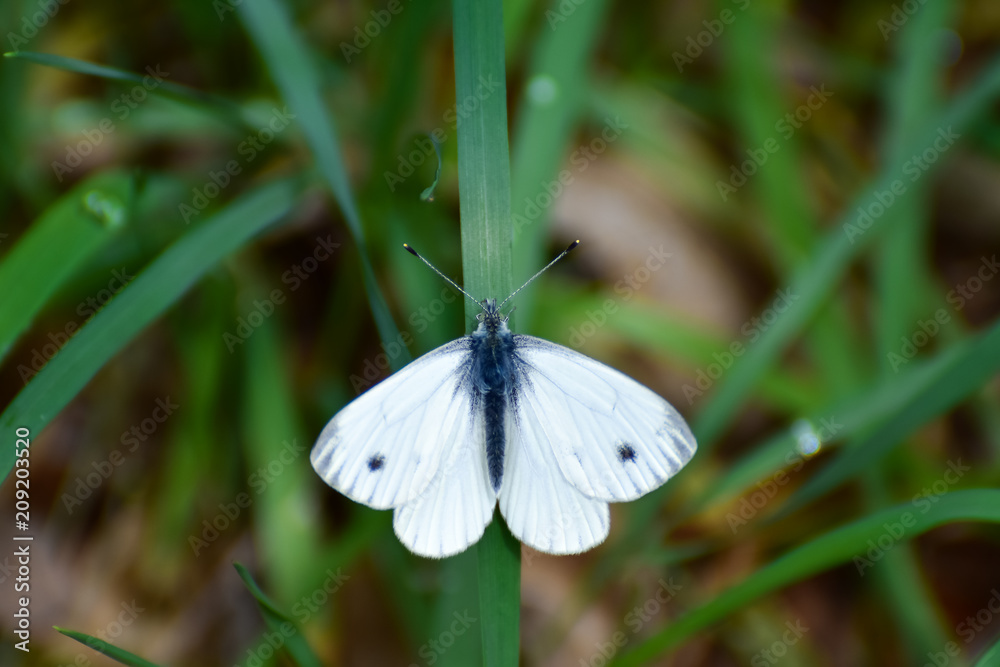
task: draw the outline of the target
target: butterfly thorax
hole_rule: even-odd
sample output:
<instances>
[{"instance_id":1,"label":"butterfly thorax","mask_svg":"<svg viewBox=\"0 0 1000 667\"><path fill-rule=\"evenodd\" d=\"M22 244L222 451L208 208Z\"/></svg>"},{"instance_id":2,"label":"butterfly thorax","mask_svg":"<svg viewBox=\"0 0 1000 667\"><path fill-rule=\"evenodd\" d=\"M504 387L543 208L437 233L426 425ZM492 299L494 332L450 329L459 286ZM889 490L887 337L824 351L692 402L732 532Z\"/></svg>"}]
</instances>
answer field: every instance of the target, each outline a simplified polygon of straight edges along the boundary
<instances>
[{"instance_id":1,"label":"butterfly thorax","mask_svg":"<svg viewBox=\"0 0 1000 667\"><path fill-rule=\"evenodd\" d=\"M472 335L472 376L479 390L483 393L493 393L506 394L514 379L513 355L514 351L514 338L507 325L507 319L498 312L494 300L484 301L485 313L481 316L479 326Z\"/></svg>"}]
</instances>

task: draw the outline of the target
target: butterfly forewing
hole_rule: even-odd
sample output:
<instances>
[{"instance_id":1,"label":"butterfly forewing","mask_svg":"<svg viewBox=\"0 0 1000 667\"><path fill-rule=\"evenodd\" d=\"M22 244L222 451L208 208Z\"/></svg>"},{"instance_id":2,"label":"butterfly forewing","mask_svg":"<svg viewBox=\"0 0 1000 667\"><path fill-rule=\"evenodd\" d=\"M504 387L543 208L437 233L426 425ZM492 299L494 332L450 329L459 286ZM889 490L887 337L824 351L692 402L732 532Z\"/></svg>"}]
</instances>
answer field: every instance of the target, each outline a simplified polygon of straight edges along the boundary
<instances>
[{"instance_id":1,"label":"butterfly forewing","mask_svg":"<svg viewBox=\"0 0 1000 667\"><path fill-rule=\"evenodd\" d=\"M419 358L366 392L340 411L324 428L311 455L312 466L328 484L353 500L377 509L395 508L413 500L425 491L455 451L459 441L467 438L472 428L472 395L467 385L468 338L460 338Z\"/></svg>"},{"instance_id":2,"label":"butterfly forewing","mask_svg":"<svg viewBox=\"0 0 1000 667\"><path fill-rule=\"evenodd\" d=\"M683 419L670 404L649 389L622 373L570 349L535 337L520 335L515 337L519 362L518 404L533 406L544 419L537 419L538 437L547 439L554 453L555 464L568 482L588 497L609 502L634 500L663 484L691 458L696 448L695 440Z\"/></svg>"}]
</instances>

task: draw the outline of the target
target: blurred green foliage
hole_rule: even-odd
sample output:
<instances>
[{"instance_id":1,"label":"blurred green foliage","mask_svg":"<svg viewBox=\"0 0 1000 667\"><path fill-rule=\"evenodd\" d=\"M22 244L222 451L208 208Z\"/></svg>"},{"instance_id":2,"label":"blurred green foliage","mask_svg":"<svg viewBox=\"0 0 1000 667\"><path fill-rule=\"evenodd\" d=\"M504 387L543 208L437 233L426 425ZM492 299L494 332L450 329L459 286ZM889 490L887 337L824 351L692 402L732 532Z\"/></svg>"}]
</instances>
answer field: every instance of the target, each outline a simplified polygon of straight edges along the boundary
<instances>
[{"instance_id":1,"label":"blurred green foliage","mask_svg":"<svg viewBox=\"0 0 1000 667\"><path fill-rule=\"evenodd\" d=\"M484 44L439 0L329 3L252 0L129 5L21 0L0 8L6 55L0 63L0 205L1 464L11 478L16 428L31 430L32 653L15 650L11 616L2 622L1 664L108 664L115 657L167 664L480 664L485 628L528 665L667 664L987 664L1000 651L1000 384L999 189L1000 16L990 2L768 3L609 3L599 0L503 3L507 104L490 81L477 81L466 53L499 57L500 43ZM325 421L353 397L413 357L465 332L472 319L458 296L399 247L407 241L457 280L475 291L517 284L577 236L582 248L517 298L516 328L577 348L638 377L677 404L695 428L700 452L675 480L638 502L615 507L609 542L578 558L521 554L520 629L480 613L482 582L503 590L473 550L439 563L416 559L394 539L388 514L357 506L321 484L306 456ZM492 100L484 128L460 128L483 100ZM102 655L59 635L107 642ZM476 228L480 209L510 221Z\"/></svg>"}]
</instances>

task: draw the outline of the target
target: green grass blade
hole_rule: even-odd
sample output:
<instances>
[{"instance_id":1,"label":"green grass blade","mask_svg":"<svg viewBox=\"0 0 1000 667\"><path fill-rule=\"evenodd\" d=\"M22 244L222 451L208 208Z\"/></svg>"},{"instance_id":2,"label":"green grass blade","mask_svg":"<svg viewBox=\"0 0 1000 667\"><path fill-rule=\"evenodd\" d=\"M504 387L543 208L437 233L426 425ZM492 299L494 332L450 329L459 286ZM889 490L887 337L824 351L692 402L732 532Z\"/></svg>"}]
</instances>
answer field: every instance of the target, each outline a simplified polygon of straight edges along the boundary
<instances>
[{"instance_id":1,"label":"green grass blade","mask_svg":"<svg viewBox=\"0 0 1000 667\"><path fill-rule=\"evenodd\" d=\"M262 229L285 215L295 204L299 191L292 181L279 181L239 198L168 248L101 310L63 347L0 415L0 428L10 431L19 426L28 426L36 436L110 359L154 319L165 311L207 271L227 255L240 247ZM14 448L4 448L0 454L0 471L5 478L14 464Z\"/></svg>"},{"instance_id":2,"label":"green grass blade","mask_svg":"<svg viewBox=\"0 0 1000 667\"><path fill-rule=\"evenodd\" d=\"M322 663L312 650L297 624L286 614L263 592L250 573L242 564L235 562L234 567L256 601L267 626L271 633L277 633L282 637L284 642L282 646L295 663L301 667L321 667ZM272 644L268 641L266 645L272 649Z\"/></svg>"},{"instance_id":3,"label":"green grass blade","mask_svg":"<svg viewBox=\"0 0 1000 667\"><path fill-rule=\"evenodd\" d=\"M921 573L921 567L914 543L908 542L884 553L884 564L872 571L875 594L881 597L889 610L887 621L888 626L894 626L899 633L906 648L907 663L916 664L929 653L944 645L948 639L935 603L935 595ZM886 465L868 468L862 476L865 500L865 514L872 514L890 506L890 494L886 482Z\"/></svg>"},{"instance_id":4,"label":"green grass blade","mask_svg":"<svg viewBox=\"0 0 1000 667\"><path fill-rule=\"evenodd\" d=\"M258 497L253 506L257 549L270 574L269 581L281 600L294 600L312 591L312 571L320 563L314 514L310 510L318 505L314 470L305 461L312 443L306 441L296 409L297 403L282 353L294 344L283 339L278 315L264 322L247 342L245 350L244 451L249 469L270 469L276 460L283 465L279 474L272 474L266 490ZM248 287L243 294L265 295L268 289L249 281L241 281ZM296 457L291 464L285 465L286 453Z\"/></svg>"},{"instance_id":5,"label":"green grass blade","mask_svg":"<svg viewBox=\"0 0 1000 667\"><path fill-rule=\"evenodd\" d=\"M108 172L91 177L76 186L45 210L0 262L0 287L5 292L0 304L0 361L5 356L16 339L30 326L31 322L48 300L94 253L111 239L119 228L128 223L134 184L133 176L122 172Z\"/></svg>"},{"instance_id":6,"label":"green grass blade","mask_svg":"<svg viewBox=\"0 0 1000 667\"><path fill-rule=\"evenodd\" d=\"M1000 666L1000 637L998 637L996 641L982 654L975 664L975 667L996 667Z\"/></svg>"},{"instance_id":7,"label":"green grass blade","mask_svg":"<svg viewBox=\"0 0 1000 667\"><path fill-rule=\"evenodd\" d=\"M537 205L547 200L546 186L554 182L561 191L562 186L558 180L559 168L566 158L566 147L584 111L591 92L589 74L591 57L599 36L608 3L604 0L589 0L575 7L570 16L553 30L547 20L537 28L538 37L514 129L511 157L511 210L515 229L514 248L514 269L517 276L530 276L548 260L543 253L551 209ZM518 295L518 317L523 331L533 330L533 318L536 311L537 286L528 288ZM530 213L536 205L542 211L534 219ZM558 11L559 0L553 0L550 11Z\"/></svg>"},{"instance_id":8,"label":"green grass blade","mask_svg":"<svg viewBox=\"0 0 1000 667\"><path fill-rule=\"evenodd\" d=\"M870 187L863 188L825 237L820 240L814 255L794 276L790 288L800 299L768 329L721 382L718 391L705 405L692 424L703 454L712 446L755 383L810 321L829 296L853 259L878 236L882 220L877 218L865 233L849 238L844 227L857 224L857 208L869 206L875 200L874 192L889 191L894 180L899 179L901 164L886 164ZM949 104L944 113L912 142L904 154L919 153L933 142L939 128L952 127L960 133L984 111L1000 91L1000 58L995 58L973 84ZM930 173L925 173L921 179L927 179ZM912 195L913 187L906 194Z\"/></svg>"},{"instance_id":9,"label":"green grass blade","mask_svg":"<svg viewBox=\"0 0 1000 667\"><path fill-rule=\"evenodd\" d=\"M953 407L986 383L1000 368L1000 321L976 339L948 349L952 362L943 367L935 381L928 383L918 395L908 402L884 424L857 446L842 450L838 458L796 491L783 510L782 515L791 512L828 491L852 476L872 465L916 429Z\"/></svg>"},{"instance_id":10,"label":"green grass blade","mask_svg":"<svg viewBox=\"0 0 1000 667\"><path fill-rule=\"evenodd\" d=\"M876 366L885 376L893 372L887 358L918 319L935 309L929 300L931 280L923 257L929 244L931 188L922 189L887 210L886 234L873 254L872 268L877 288L875 335ZM940 109L945 71L945 49L927 47L938 43L948 29L953 7L952 2L938 2L930 5L908 22L900 38L894 41L895 59L892 78L884 90L884 107L889 110L881 150L887 164L902 164L911 156L901 151ZM876 573L875 584L879 595L890 609L889 622L897 626L906 648L907 663L916 663L948 642L946 632L936 609L935 596L920 571L913 544L908 544L887 554L887 566ZM868 512L886 506L890 495L886 487L892 464L884 458L879 465L870 465L862 476ZM865 452L857 451L852 454L863 458Z\"/></svg>"},{"instance_id":11,"label":"green grass blade","mask_svg":"<svg viewBox=\"0 0 1000 667\"><path fill-rule=\"evenodd\" d=\"M517 538L512 535L497 509L492 520L477 547L479 593L484 667L516 667L519 663L519 626L521 545Z\"/></svg>"},{"instance_id":12,"label":"green grass blade","mask_svg":"<svg viewBox=\"0 0 1000 667\"><path fill-rule=\"evenodd\" d=\"M510 174L506 108L506 87L501 0L453 0L456 100L460 109L468 101L480 99L471 114L459 125L457 138L464 287L476 298L505 298L512 290L512 228L510 216ZM520 546L496 513L477 549L479 568L480 608L484 663L487 667L514 667L519 660ZM466 303L466 313L473 316L480 311L475 304Z\"/></svg>"},{"instance_id":13,"label":"green grass blade","mask_svg":"<svg viewBox=\"0 0 1000 667\"><path fill-rule=\"evenodd\" d=\"M787 139L775 134L775 119L781 119L788 111L783 80L777 75L769 59L760 57L780 41L782 13L776 8L761 8L760 11L748 12L729 29L724 45L728 48L726 60L729 71L727 87L732 91L727 107L740 131L740 139L747 148L764 146L775 141L781 149L768 156L766 165L755 174L751 187L761 202L763 213L770 222L765 235L779 269L783 273L804 261L815 240L815 216L810 201L810 187L800 154L799 141L794 137Z\"/></svg>"},{"instance_id":14,"label":"green grass blade","mask_svg":"<svg viewBox=\"0 0 1000 667\"><path fill-rule=\"evenodd\" d=\"M307 50L305 39L296 32L282 6L274 0L260 0L239 5L239 15L290 109L295 114L321 172L338 204L360 255L364 285L381 340L387 347L399 339L399 332L376 280L367 247L360 215L351 188L334 123L321 97L322 88L313 57ZM389 360L393 370L397 370L410 361L409 349L399 345L399 354Z\"/></svg>"},{"instance_id":15,"label":"green grass blade","mask_svg":"<svg viewBox=\"0 0 1000 667\"><path fill-rule=\"evenodd\" d=\"M643 664L678 644L695 633L723 619L761 596L855 558L863 559L855 562L862 574L869 566L878 568L878 557L870 561L867 553L871 548L880 549L878 541L888 535L892 545L911 539L938 526L960 521L979 521L1000 523L1000 490L976 489L949 493L939 496L939 501L922 514L910 503L901 504L840 527L790 552L764 567L704 605L682 616L612 663L617 667Z\"/></svg>"},{"instance_id":16,"label":"green grass blade","mask_svg":"<svg viewBox=\"0 0 1000 667\"><path fill-rule=\"evenodd\" d=\"M930 285L924 264L924 254L929 242L930 188L923 189L887 210L885 215L891 226L876 252L872 267L879 292L876 325L876 335L878 359L883 372L891 371L885 361L889 352L894 351L900 338L909 334L914 321L935 309L926 303ZM937 2L913 18L895 44L897 48L893 78L885 89L885 106L889 113L881 149L887 164L903 164L911 155L906 150L912 139L941 107L946 52L943 48L927 48L938 43L949 26L952 2Z\"/></svg>"},{"instance_id":17,"label":"green grass blade","mask_svg":"<svg viewBox=\"0 0 1000 667\"><path fill-rule=\"evenodd\" d=\"M465 288L478 299L491 298L504 299L512 290L512 227L510 223L510 170L506 107L506 88L501 27L501 4L494 0L478 3L465 0L455 0L453 7L456 92L457 107L469 106L481 97L485 98L458 127L458 148L463 270ZM467 313L476 315L481 311L475 304L467 303Z\"/></svg>"},{"instance_id":18,"label":"green grass blade","mask_svg":"<svg viewBox=\"0 0 1000 667\"><path fill-rule=\"evenodd\" d=\"M60 633L77 641L98 652L108 656L118 662L133 667L157 667L157 665L130 652L87 634L54 626L52 627Z\"/></svg>"},{"instance_id":19,"label":"green grass blade","mask_svg":"<svg viewBox=\"0 0 1000 667\"><path fill-rule=\"evenodd\" d=\"M807 176L800 144L803 131L787 137L775 122L789 113L798 113L786 90L787 83L774 71L769 58L758 57L780 43L783 17L774 7L748 13L733 25L725 41L732 97L728 105L746 147L779 146L756 173L750 185L754 198L760 202L761 215L771 223L764 232L780 276L784 279L814 251L819 224L811 200L814 186ZM806 331L806 345L811 361L829 389L842 395L849 394L862 372L850 347L849 316L837 299L819 310L815 323ZM810 104L819 89L820 106L814 114L822 116L826 87L822 85L800 93Z\"/></svg>"},{"instance_id":20,"label":"green grass blade","mask_svg":"<svg viewBox=\"0 0 1000 667\"><path fill-rule=\"evenodd\" d=\"M813 412L811 416L803 420L820 436L824 447L832 441L840 441L867 433L901 411L924 392L935 387L943 370L952 364L954 353L950 350L926 361L916 361L896 378L889 378L847 399L836 401ZM706 507L735 499L740 492L751 487L757 482L771 477L779 470L798 466L801 456L797 447L797 422L777 434L753 446L747 454L733 463L687 506L684 516Z\"/></svg>"},{"instance_id":21,"label":"green grass blade","mask_svg":"<svg viewBox=\"0 0 1000 667\"><path fill-rule=\"evenodd\" d=\"M194 103L226 118L236 118L255 131L259 129L245 116L244 111L239 105L223 97L203 92L187 86L162 79L170 73L150 65L148 72L140 74L59 55L27 51L4 52L4 58L24 61L73 72L128 84L142 85L152 93L183 102Z\"/></svg>"}]
</instances>

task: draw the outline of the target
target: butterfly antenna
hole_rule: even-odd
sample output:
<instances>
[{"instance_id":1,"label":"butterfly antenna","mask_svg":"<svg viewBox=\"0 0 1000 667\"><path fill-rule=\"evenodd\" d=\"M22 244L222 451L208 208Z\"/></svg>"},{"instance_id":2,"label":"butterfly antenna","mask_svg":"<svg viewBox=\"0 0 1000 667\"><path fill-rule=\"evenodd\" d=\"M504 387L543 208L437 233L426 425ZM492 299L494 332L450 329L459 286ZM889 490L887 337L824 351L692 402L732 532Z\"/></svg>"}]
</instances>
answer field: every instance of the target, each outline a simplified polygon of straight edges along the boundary
<instances>
[{"instance_id":1,"label":"butterfly antenna","mask_svg":"<svg viewBox=\"0 0 1000 667\"><path fill-rule=\"evenodd\" d=\"M482 308L483 304L481 303L449 277L443 273L406 243L402 244L406 250L423 262L449 284Z\"/></svg>"},{"instance_id":2,"label":"butterfly antenna","mask_svg":"<svg viewBox=\"0 0 1000 667\"><path fill-rule=\"evenodd\" d=\"M498 308L499 311L506 302L512 298L540 275L561 259L577 246L580 244L579 240L575 240L565 249L545 266L529 279L520 287L503 300Z\"/></svg>"}]
</instances>

